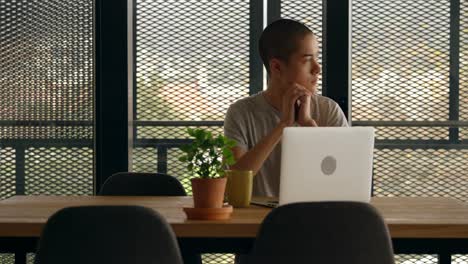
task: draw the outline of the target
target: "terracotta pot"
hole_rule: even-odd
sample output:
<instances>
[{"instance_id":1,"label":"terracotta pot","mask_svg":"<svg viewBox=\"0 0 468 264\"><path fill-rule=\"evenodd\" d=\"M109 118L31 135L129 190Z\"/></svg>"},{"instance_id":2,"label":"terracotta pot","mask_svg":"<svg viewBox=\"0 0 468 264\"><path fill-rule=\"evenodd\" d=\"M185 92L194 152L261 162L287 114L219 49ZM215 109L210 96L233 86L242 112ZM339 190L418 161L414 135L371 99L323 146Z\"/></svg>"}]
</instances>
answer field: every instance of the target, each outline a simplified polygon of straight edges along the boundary
<instances>
[{"instance_id":1,"label":"terracotta pot","mask_svg":"<svg viewBox=\"0 0 468 264\"><path fill-rule=\"evenodd\" d=\"M194 201L194 208L223 208L223 203L226 185L227 180L226 176L222 178L210 179L195 178L191 179L192 189Z\"/></svg>"}]
</instances>

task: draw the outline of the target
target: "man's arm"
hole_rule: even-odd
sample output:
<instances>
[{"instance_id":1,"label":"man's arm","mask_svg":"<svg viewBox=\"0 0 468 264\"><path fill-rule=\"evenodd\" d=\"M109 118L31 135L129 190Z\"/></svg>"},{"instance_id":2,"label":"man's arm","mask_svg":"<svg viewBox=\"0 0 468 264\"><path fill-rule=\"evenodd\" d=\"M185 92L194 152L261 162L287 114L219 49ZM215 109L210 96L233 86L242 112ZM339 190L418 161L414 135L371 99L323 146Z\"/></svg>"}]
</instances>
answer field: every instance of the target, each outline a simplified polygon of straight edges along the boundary
<instances>
[{"instance_id":1,"label":"man's arm","mask_svg":"<svg viewBox=\"0 0 468 264\"><path fill-rule=\"evenodd\" d=\"M236 163L230 167L230 169L237 170L252 170L255 176L280 140L282 136L284 127L293 125L295 121L294 114L294 105L299 98L306 95L311 96L310 92L302 87L297 86L287 91L282 102L281 120L275 128L267 135L258 142L254 147L247 151L240 147L235 147L232 149Z\"/></svg>"},{"instance_id":2,"label":"man's arm","mask_svg":"<svg viewBox=\"0 0 468 264\"><path fill-rule=\"evenodd\" d=\"M252 170L254 175L259 171L263 164L280 140L283 132L283 130L286 126L285 124L280 122L272 131L269 135L266 136L254 146L254 147L247 151L240 147L236 147L232 148L236 163L230 167L230 169L237 170Z\"/></svg>"}]
</instances>

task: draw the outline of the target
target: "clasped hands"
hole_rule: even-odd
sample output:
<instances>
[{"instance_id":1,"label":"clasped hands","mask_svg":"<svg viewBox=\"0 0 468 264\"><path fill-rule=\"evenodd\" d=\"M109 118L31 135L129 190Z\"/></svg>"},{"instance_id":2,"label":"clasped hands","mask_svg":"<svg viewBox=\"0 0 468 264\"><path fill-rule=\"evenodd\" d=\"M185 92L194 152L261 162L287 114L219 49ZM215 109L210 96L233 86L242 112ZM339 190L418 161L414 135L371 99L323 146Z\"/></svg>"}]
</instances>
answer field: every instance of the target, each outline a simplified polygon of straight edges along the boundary
<instances>
[{"instance_id":1,"label":"clasped hands","mask_svg":"<svg viewBox=\"0 0 468 264\"><path fill-rule=\"evenodd\" d=\"M281 121L287 126L292 126L296 122L301 126L317 127L315 120L311 116L310 106L313 93L301 85L295 83L287 89L283 96L282 103L282 116ZM298 113L295 112L298 111Z\"/></svg>"}]
</instances>

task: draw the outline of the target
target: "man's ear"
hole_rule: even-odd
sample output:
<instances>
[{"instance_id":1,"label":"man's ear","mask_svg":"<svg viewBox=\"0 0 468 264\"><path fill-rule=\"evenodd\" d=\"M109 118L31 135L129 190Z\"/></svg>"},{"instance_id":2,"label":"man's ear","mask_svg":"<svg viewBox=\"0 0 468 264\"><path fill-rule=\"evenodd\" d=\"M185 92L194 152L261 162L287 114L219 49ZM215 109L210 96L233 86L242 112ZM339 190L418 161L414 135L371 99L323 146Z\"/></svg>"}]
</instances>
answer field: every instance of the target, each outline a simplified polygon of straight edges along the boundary
<instances>
[{"instance_id":1,"label":"man's ear","mask_svg":"<svg viewBox=\"0 0 468 264\"><path fill-rule=\"evenodd\" d=\"M282 70L282 64L280 60L275 58L271 58L269 64L270 68L271 76L281 76Z\"/></svg>"}]
</instances>

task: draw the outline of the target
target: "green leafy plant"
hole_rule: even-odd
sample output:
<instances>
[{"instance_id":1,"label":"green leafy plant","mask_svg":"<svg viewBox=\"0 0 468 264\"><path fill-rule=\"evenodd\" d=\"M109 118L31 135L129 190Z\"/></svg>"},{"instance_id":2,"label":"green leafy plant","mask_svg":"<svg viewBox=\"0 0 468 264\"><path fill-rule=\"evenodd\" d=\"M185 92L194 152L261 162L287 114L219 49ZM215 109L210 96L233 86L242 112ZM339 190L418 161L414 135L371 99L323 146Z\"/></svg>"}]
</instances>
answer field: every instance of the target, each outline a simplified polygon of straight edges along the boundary
<instances>
[{"instance_id":1,"label":"green leafy plant","mask_svg":"<svg viewBox=\"0 0 468 264\"><path fill-rule=\"evenodd\" d=\"M179 158L179 161L188 163L186 169L201 178L216 178L224 176L225 167L235 163L234 157L231 148L237 145L235 141L219 134L217 137L213 137L212 133L203 129L192 129L188 128L187 131L190 136L194 138L193 143L181 146L180 149L186 154Z\"/></svg>"}]
</instances>

